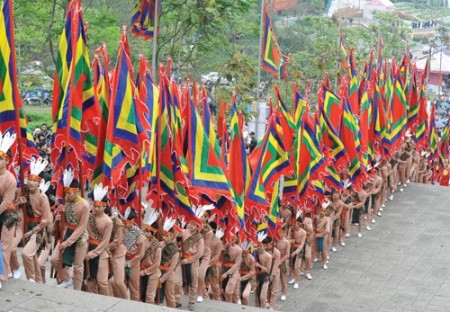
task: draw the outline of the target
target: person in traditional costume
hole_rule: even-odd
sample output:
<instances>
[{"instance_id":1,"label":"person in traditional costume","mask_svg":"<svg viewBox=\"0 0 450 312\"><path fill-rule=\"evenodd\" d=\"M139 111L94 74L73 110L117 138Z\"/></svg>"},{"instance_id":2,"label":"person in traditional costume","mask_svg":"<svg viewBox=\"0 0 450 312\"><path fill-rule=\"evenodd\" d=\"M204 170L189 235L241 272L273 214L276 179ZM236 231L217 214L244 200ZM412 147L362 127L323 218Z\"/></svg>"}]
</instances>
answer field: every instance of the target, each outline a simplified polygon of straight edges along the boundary
<instances>
[{"instance_id":1,"label":"person in traditional costume","mask_svg":"<svg viewBox=\"0 0 450 312\"><path fill-rule=\"evenodd\" d=\"M210 265L207 272L207 278L209 282L211 292L210 296L215 300L222 300L220 284L220 277L223 257L224 245L222 239L225 233L223 229L217 226L217 223L211 221L210 225L213 230L215 235L212 237L211 246L211 254Z\"/></svg>"},{"instance_id":2,"label":"person in traditional costume","mask_svg":"<svg viewBox=\"0 0 450 312\"><path fill-rule=\"evenodd\" d=\"M288 235L288 239L291 245L290 260L290 274L292 278L287 284L293 284L295 289L299 287L298 285L300 277L302 262L305 257L305 248L306 232L303 226L303 220L301 216L301 211L300 209L296 216L296 223L290 229Z\"/></svg>"},{"instance_id":3,"label":"person in traditional costume","mask_svg":"<svg viewBox=\"0 0 450 312\"><path fill-rule=\"evenodd\" d=\"M120 215L116 208L112 208L110 212L108 211L110 215L113 224L111 236L108 248L110 252L110 266L112 273L109 280L110 294L114 295L115 297L124 299L128 299L128 290L125 283L125 262L126 248L124 244L124 225L121 218L118 216Z\"/></svg>"},{"instance_id":4,"label":"person in traditional costume","mask_svg":"<svg viewBox=\"0 0 450 312\"><path fill-rule=\"evenodd\" d=\"M130 294L130 299L136 301L140 301L140 264L145 254L145 247L146 238L143 232L135 223L137 215L134 208L129 207L125 212L123 221L125 229L124 236L124 243L127 251L125 256L126 260L125 265L125 274L128 280L128 286Z\"/></svg>"},{"instance_id":5,"label":"person in traditional costume","mask_svg":"<svg viewBox=\"0 0 450 312\"><path fill-rule=\"evenodd\" d=\"M87 229L89 236L88 242L89 244L87 253L85 257L86 265L85 271L86 283L86 290L89 292L108 296L110 295L108 282L110 253L108 246L111 236L113 224L111 218L105 213L105 209L108 208L108 199L106 195L108 192L108 186L103 187L101 183L94 186L94 189L92 193L93 201L92 205L93 207L91 215L89 217L89 221Z\"/></svg>"},{"instance_id":6,"label":"person in traditional costume","mask_svg":"<svg viewBox=\"0 0 450 312\"><path fill-rule=\"evenodd\" d=\"M140 269L141 301L148 303L155 303L155 298L159 304L160 299L157 294L159 283L159 279L161 275L160 266L162 249L159 240L155 237L158 232L158 222L159 212L149 206L145 206L145 213L142 224L142 228L145 236L147 239L145 243L145 252L140 264Z\"/></svg>"},{"instance_id":7,"label":"person in traditional costume","mask_svg":"<svg viewBox=\"0 0 450 312\"><path fill-rule=\"evenodd\" d=\"M172 308L176 308L175 295L175 269L179 264L180 260L178 247L175 241L176 234L173 229L176 221L170 217L165 219L161 233L162 237L161 248L162 246L160 267L161 275L159 280L161 284L160 294L161 302L165 300L168 307Z\"/></svg>"},{"instance_id":8,"label":"person in traditional costume","mask_svg":"<svg viewBox=\"0 0 450 312\"><path fill-rule=\"evenodd\" d=\"M255 258L251 252L251 244L249 241L245 241L241 244L242 252L242 261L239 269L240 279L240 283L239 287L240 297L241 302L244 306L249 304L249 298L252 288L253 281L255 278L256 270L255 266L256 262Z\"/></svg>"},{"instance_id":9,"label":"person in traditional costume","mask_svg":"<svg viewBox=\"0 0 450 312\"><path fill-rule=\"evenodd\" d=\"M203 299L209 297L205 285L206 273L210 265L211 253L211 244L214 234L209 223L209 218L210 216L208 211L214 209L214 205L206 205L201 208L205 211L201 219L203 223L202 229L200 231L203 237L204 241L204 253L200 260L199 274L198 281L198 289L197 302L203 302Z\"/></svg>"},{"instance_id":10,"label":"person in traditional costume","mask_svg":"<svg viewBox=\"0 0 450 312\"><path fill-rule=\"evenodd\" d=\"M78 181L74 179L74 171L70 169L66 169L63 174L63 181L65 197L65 204L59 207L59 217L63 227L63 241L58 243L55 248L51 257L51 262L54 268L58 269L58 279L61 283L57 286L67 288L73 285L73 290L81 290L83 280L84 268L84 262L88 247L88 236L87 227L89 220L90 210L89 203L79 195L80 185ZM71 278L69 270L73 265L73 277ZM59 268L62 264L62 269Z\"/></svg>"},{"instance_id":11,"label":"person in traditional costume","mask_svg":"<svg viewBox=\"0 0 450 312\"><path fill-rule=\"evenodd\" d=\"M53 218L50 210L50 206L48 197L40 188L41 181L43 181L40 175L48 163L41 158L37 160L33 158L30 165L30 172L27 179L28 183L24 196L19 197L19 203L25 206L26 220L24 238L27 241L22 251L22 258L26 277L29 282L43 282L44 278L41 273L41 269L38 260L39 255L46 247L50 240L50 234L48 226L50 225Z\"/></svg>"},{"instance_id":12,"label":"person in traditional costume","mask_svg":"<svg viewBox=\"0 0 450 312\"><path fill-rule=\"evenodd\" d=\"M286 299L287 278L287 274L288 260L290 256L291 245L287 237L287 227L283 227L279 230L280 238L276 243L276 247L280 252L280 270L281 292L281 301L285 301Z\"/></svg>"},{"instance_id":13,"label":"person in traditional costume","mask_svg":"<svg viewBox=\"0 0 450 312\"><path fill-rule=\"evenodd\" d=\"M16 139L16 134L11 134L8 132L4 134L0 133L0 230L1 236L0 245L0 249L2 249L2 259L0 259L0 290L2 286L1 282L7 280L10 273L11 273L10 262L12 247L12 241L14 237L14 226L20 220L14 204L17 186L17 181L15 177L7 168L11 161L12 155L10 148Z\"/></svg>"},{"instance_id":14,"label":"person in traditional costume","mask_svg":"<svg viewBox=\"0 0 450 312\"><path fill-rule=\"evenodd\" d=\"M268 301L268 292L269 286L270 272L272 265L272 257L267 251L267 244L271 241L266 239L267 236L268 235L262 232L257 233L258 242L256 256L256 264L255 262L256 273L257 285L255 293L255 306L261 308L266 308Z\"/></svg>"},{"instance_id":15,"label":"person in traditional costume","mask_svg":"<svg viewBox=\"0 0 450 312\"><path fill-rule=\"evenodd\" d=\"M187 229L184 229L181 235L182 252L181 257L183 287L187 287L188 295L188 309L193 312L197 293L198 283L199 260L203 256L204 250L204 240L202 235L199 230L199 225L196 220L190 220L187 225Z\"/></svg>"}]
</instances>

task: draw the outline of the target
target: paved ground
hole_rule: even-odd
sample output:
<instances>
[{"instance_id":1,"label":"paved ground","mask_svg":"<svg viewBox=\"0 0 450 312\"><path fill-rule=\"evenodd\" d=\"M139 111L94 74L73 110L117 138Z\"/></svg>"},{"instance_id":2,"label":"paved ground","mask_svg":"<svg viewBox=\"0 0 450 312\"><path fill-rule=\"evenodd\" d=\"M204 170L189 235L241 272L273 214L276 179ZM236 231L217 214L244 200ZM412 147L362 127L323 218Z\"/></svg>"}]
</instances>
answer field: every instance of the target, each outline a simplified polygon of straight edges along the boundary
<instances>
[{"instance_id":1,"label":"paved ground","mask_svg":"<svg viewBox=\"0 0 450 312\"><path fill-rule=\"evenodd\" d=\"M356 231L347 241L347 247L340 247L338 252L332 253L328 271L316 267L312 272L314 280L301 279L299 290L289 289L287 302L278 302L277 309L281 311L450 311L450 254L448 242L450 238L450 188L412 184L407 187L403 193L396 194L394 201L389 203L378 223L372 225L372 232L364 230L362 238L356 238ZM67 290L45 285L38 285L19 280L11 280L3 284L3 288L0 292L0 311L134 311L171 311L171 309ZM207 301L201 304L196 304L196 311L258 311L259 309L228 304L221 302Z\"/></svg>"},{"instance_id":2,"label":"paved ground","mask_svg":"<svg viewBox=\"0 0 450 312\"><path fill-rule=\"evenodd\" d=\"M312 281L303 279L295 296L289 292L288 302L276 307L283 311L450 311L450 188L412 184L407 187L403 193L396 193L394 201L388 203L379 222L373 225L370 233L364 230L362 239L353 235L347 239L347 247L340 247L338 252L331 254L328 272L321 269L314 269Z\"/></svg>"}]
</instances>

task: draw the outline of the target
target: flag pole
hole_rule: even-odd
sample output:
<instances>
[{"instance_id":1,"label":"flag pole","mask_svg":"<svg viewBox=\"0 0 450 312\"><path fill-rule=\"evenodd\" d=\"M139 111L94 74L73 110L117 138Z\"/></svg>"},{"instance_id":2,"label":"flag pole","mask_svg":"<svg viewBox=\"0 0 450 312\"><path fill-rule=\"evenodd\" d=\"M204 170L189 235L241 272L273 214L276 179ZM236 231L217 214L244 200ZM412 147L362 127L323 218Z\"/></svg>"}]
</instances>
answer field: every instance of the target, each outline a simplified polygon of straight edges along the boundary
<instances>
[{"instance_id":1,"label":"flag pole","mask_svg":"<svg viewBox=\"0 0 450 312\"><path fill-rule=\"evenodd\" d=\"M157 44L159 29L159 15L158 13L160 9L159 7L160 3L160 0L156 0L155 3L155 21L154 28L153 43L152 62L152 73L154 77L158 76L154 73L156 73L157 49Z\"/></svg>"},{"instance_id":2,"label":"flag pole","mask_svg":"<svg viewBox=\"0 0 450 312\"><path fill-rule=\"evenodd\" d=\"M259 107L258 107L261 94L260 93L261 74L262 58L262 48L263 34L264 28L263 30L264 20L264 12L265 0L261 0L261 8L260 29L260 40L259 49L258 62L257 83L257 96L256 113L259 113ZM255 136L257 139L258 135L258 117L256 117L255 128Z\"/></svg>"},{"instance_id":3,"label":"flag pole","mask_svg":"<svg viewBox=\"0 0 450 312\"><path fill-rule=\"evenodd\" d=\"M12 1L8 2L10 19L9 22L9 26L11 30L10 39L11 44L10 48L10 52L13 65L11 69L13 74L15 85L13 85L13 100L16 119L17 145L18 154L19 160L18 159L19 167L19 180L21 188L21 196L25 196L24 174L23 170L24 170L22 161L23 157L21 132L19 102L24 115L24 119L26 119L25 112L21 98L19 92L17 80L16 65L15 43L14 32L14 21L13 14ZM26 211L26 205L22 205L24 220L23 229L23 233L28 232L28 217ZM22 243L25 247L25 239L26 238L22 237Z\"/></svg>"}]
</instances>

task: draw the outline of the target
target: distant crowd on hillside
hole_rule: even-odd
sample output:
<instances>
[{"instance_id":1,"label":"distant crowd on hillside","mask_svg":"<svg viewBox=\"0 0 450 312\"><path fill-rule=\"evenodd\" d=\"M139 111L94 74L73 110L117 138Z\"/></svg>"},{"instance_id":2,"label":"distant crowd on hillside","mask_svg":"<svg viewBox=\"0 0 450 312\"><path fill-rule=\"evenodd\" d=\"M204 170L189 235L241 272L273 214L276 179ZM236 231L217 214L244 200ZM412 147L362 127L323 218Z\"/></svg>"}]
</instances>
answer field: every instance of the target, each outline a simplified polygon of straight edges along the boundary
<instances>
[{"instance_id":1,"label":"distant crowd on hillside","mask_svg":"<svg viewBox=\"0 0 450 312\"><path fill-rule=\"evenodd\" d=\"M429 28L436 27L438 24L436 19L431 19L433 20L423 21L413 21L412 24L412 28L415 29L424 29Z\"/></svg>"}]
</instances>

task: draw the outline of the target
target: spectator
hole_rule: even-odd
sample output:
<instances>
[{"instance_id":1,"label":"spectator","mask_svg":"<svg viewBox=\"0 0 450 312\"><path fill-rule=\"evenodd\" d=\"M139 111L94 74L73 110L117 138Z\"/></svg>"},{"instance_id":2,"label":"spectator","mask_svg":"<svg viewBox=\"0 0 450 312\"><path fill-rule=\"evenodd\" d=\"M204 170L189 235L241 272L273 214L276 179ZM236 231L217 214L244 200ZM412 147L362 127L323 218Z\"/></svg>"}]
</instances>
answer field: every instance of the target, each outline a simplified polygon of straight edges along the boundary
<instances>
[{"instance_id":1,"label":"spectator","mask_svg":"<svg viewBox=\"0 0 450 312\"><path fill-rule=\"evenodd\" d=\"M257 144L257 141L255 137L255 132L252 131L250 134L251 139L249 145L249 153L253 153L252 152L255 148Z\"/></svg>"}]
</instances>

